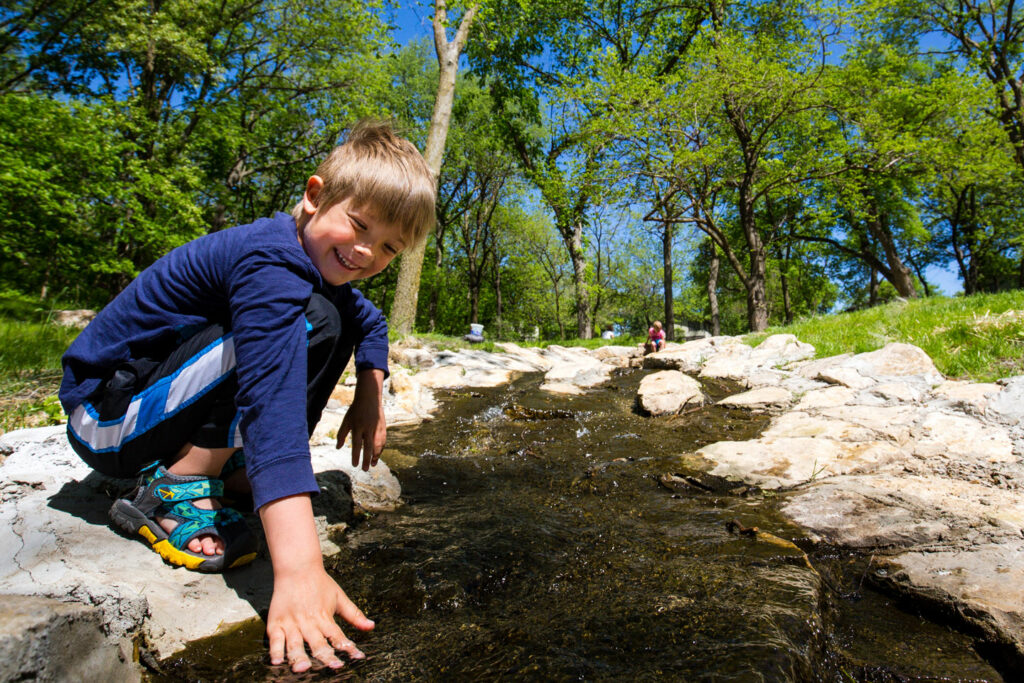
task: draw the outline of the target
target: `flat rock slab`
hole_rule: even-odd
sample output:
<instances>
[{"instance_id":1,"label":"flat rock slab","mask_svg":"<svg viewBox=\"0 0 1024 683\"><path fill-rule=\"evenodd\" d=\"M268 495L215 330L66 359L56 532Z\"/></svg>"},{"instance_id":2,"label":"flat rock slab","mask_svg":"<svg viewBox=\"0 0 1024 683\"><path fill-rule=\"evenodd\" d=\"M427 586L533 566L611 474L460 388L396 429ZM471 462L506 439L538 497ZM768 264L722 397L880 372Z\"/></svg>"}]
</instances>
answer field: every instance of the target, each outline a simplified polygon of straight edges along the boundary
<instances>
[{"instance_id":1,"label":"flat rock slab","mask_svg":"<svg viewBox=\"0 0 1024 683\"><path fill-rule=\"evenodd\" d=\"M892 546L905 547L942 542L975 543L1019 539L1024 528L1024 502L1018 492L934 475L867 475L863 476L840 476L817 482L787 498L782 510L793 520L810 531L814 536L829 543L859 548Z\"/></svg>"},{"instance_id":2,"label":"flat rock slab","mask_svg":"<svg viewBox=\"0 0 1024 683\"><path fill-rule=\"evenodd\" d=\"M685 407L691 405L702 405L704 401L702 389L699 382L677 370L663 370L644 377L638 389L637 400L642 410L653 416L676 414Z\"/></svg>"},{"instance_id":3,"label":"flat rock slab","mask_svg":"<svg viewBox=\"0 0 1024 683\"><path fill-rule=\"evenodd\" d=\"M782 409L787 407L793 402L793 394L785 388L774 386L766 386L730 396L719 401L718 405L729 406L754 410L763 410Z\"/></svg>"},{"instance_id":4,"label":"flat rock slab","mask_svg":"<svg viewBox=\"0 0 1024 683\"><path fill-rule=\"evenodd\" d=\"M933 388L932 392L935 397L949 401L952 407L957 408L965 412L980 415L984 415L990 401L1001 392L1001 387L994 383L976 383L957 381L947 381Z\"/></svg>"},{"instance_id":5,"label":"flat rock slab","mask_svg":"<svg viewBox=\"0 0 1024 683\"><path fill-rule=\"evenodd\" d=\"M735 479L767 489L788 488L822 478L844 474L870 472L898 463L908 457L899 448L886 441L867 441L848 443L826 438L764 438L742 442L718 442L699 449L696 454L713 463L710 474Z\"/></svg>"},{"instance_id":6,"label":"flat rock slab","mask_svg":"<svg viewBox=\"0 0 1024 683\"><path fill-rule=\"evenodd\" d=\"M0 681L100 681L112 683L133 683L141 680L141 667L131 661L132 643L127 638L117 642L107 638L103 631L102 613L96 608L37 596L19 595L3 595L0 601Z\"/></svg>"},{"instance_id":7,"label":"flat rock slab","mask_svg":"<svg viewBox=\"0 0 1024 683\"><path fill-rule=\"evenodd\" d=\"M0 593L35 595L94 606L102 616L103 627L114 639L142 633L158 658L168 657L189 641L210 635L227 625L254 618L269 606L273 578L269 561L262 557L245 567L222 574L207 575L169 566L142 542L122 536L110 527L107 515L112 499L130 489L134 482L104 478L85 465L67 444L63 426L8 432L0 441L8 456L0 468ZM396 497L397 481L380 464L368 474L352 468L349 448L313 450L313 466L327 493L319 497L330 501L333 509L320 521L323 532L345 522L353 501L343 487L372 492L372 506L388 496Z\"/></svg>"},{"instance_id":8,"label":"flat rock slab","mask_svg":"<svg viewBox=\"0 0 1024 683\"><path fill-rule=\"evenodd\" d=\"M983 545L966 550L945 549L923 552L907 552L883 560L875 578L892 590L929 602L956 614L988 641L1003 645L1011 654L1024 652L1024 544L1019 540L1013 543Z\"/></svg>"}]
</instances>

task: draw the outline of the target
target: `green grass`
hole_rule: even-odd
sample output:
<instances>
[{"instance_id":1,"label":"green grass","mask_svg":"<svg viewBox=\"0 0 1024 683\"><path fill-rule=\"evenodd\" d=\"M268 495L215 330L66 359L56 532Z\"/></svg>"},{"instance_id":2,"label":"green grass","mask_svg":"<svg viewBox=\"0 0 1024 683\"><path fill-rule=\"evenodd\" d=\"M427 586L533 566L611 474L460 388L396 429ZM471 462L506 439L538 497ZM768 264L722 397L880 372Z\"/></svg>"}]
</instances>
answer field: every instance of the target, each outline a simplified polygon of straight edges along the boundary
<instances>
[{"instance_id":1,"label":"green grass","mask_svg":"<svg viewBox=\"0 0 1024 683\"><path fill-rule=\"evenodd\" d=\"M56 398L61 378L60 357L78 333L77 329L61 327L47 322L24 321L0 318L0 433L19 428L58 423L62 413Z\"/></svg>"},{"instance_id":2,"label":"green grass","mask_svg":"<svg viewBox=\"0 0 1024 683\"><path fill-rule=\"evenodd\" d=\"M939 297L891 303L870 309L802 320L786 327L772 327L763 333L748 335L743 340L754 346L770 334L793 333L799 340L815 345L818 357L875 350L891 342L909 343L920 347L931 357L939 371L948 377L983 382L1024 373L1024 291L950 298Z\"/></svg>"}]
</instances>

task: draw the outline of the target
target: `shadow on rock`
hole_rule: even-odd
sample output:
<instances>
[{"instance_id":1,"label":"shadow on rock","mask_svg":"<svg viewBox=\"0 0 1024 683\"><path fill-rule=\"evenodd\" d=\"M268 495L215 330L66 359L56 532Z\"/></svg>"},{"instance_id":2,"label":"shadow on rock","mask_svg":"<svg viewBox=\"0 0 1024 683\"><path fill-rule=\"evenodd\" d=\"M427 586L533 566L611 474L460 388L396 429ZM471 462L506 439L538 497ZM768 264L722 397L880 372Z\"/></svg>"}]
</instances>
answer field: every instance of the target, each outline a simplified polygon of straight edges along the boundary
<instances>
[{"instance_id":1,"label":"shadow on rock","mask_svg":"<svg viewBox=\"0 0 1024 683\"><path fill-rule=\"evenodd\" d=\"M113 500L126 495L136 486L134 480L114 479L92 471L82 481L66 481L58 491L48 498L48 507L67 513L95 526L110 526L108 512Z\"/></svg>"}]
</instances>

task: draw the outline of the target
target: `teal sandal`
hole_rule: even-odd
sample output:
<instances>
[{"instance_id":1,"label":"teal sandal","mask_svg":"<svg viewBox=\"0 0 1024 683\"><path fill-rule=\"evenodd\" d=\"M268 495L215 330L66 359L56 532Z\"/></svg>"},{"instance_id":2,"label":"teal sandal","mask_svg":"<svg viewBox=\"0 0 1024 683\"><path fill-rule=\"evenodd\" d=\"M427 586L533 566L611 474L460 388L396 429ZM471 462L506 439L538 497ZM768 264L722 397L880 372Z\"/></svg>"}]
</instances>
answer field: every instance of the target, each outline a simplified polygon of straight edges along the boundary
<instances>
[{"instance_id":1,"label":"teal sandal","mask_svg":"<svg viewBox=\"0 0 1024 683\"><path fill-rule=\"evenodd\" d=\"M198 508L191 502L200 498L219 497L223 494L223 482L218 479L204 476L188 476L171 474L161 465L151 474L143 476L131 499L118 499L110 510L111 519L118 527L130 534L142 536L168 563L211 574L250 563L257 555L256 541L239 511L226 507L211 511ZM202 535L221 537L224 543L224 554L210 556L189 550L187 546L192 539ZM177 521L178 525L169 535L156 520L157 515Z\"/></svg>"}]
</instances>

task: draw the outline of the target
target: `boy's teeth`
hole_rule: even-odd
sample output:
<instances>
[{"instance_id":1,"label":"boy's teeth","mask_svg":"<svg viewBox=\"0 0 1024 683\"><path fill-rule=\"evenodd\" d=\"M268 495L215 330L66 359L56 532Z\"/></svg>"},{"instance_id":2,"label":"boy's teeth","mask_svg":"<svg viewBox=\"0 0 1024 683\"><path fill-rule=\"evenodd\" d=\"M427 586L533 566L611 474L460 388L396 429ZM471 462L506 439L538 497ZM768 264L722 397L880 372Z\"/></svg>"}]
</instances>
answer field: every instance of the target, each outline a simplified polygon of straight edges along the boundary
<instances>
[{"instance_id":1,"label":"boy's teeth","mask_svg":"<svg viewBox=\"0 0 1024 683\"><path fill-rule=\"evenodd\" d=\"M336 251L335 253L338 260L347 268L352 269L356 269L356 266L347 261L340 253Z\"/></svg>"}]
</instances>

